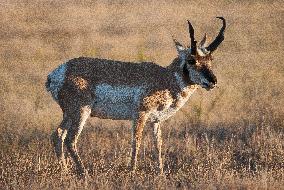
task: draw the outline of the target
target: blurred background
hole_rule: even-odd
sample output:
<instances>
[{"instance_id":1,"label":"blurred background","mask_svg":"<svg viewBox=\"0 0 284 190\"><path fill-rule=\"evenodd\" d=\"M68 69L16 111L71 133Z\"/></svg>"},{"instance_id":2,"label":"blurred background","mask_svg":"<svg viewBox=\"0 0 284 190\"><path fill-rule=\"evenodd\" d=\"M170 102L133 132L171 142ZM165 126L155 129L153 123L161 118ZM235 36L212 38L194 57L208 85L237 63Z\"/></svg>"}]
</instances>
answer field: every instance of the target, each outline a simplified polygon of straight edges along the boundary
<instances>
[{"instance_id":1,"label":"blurred background","mask_svg":"<svg viewBox=\"0 0 284 190\"><path fill-rule=\"evenodd\" d=\"M190 20L194 26L197 40L201 40L205 32L209 35L208 42L212 41L218 33L222 23L215 16L224 16L228 22L224 41L214 54L213 69L218 79L219 88L208 92L200 88L177 114L164 123L164 136L171 140L166 141L164 159L172 159L174 154L179 159L179 146L185 146L182 139L192 139L194 146L204 138L209 145L212 139L229 139L234 135L244 139L237 139L252 145L249 150L245 149L249 156L243 155L240 146L234 145L241 152L239 156L234 150L229 154L236 164L241 158L250 160L254 158L260 163L267 163L271 155L272 163L278 163L277 167L283 168L284 153L283 149L284 87L283 38L284 14L282 1L272 0L245 1L241 0L205 0L200 2L188 0L159 0L155 1L145 0L120 0L116 1L104 0L86 0L82 1L68 0L57 1L47 0L1 0L0 5L0 136L2 151L2 163L6 163L4 158L11 160L5 153L11 151L21 155L22 148L35 147L29 152L22 152L22 156L13 158L27 167L18 159L24 155L38 160L45 152L37 153L38 148L50 152L46 162L54 161L52 149L49 144L49 135L59 124L62 117L60 108L45 90L45 81L48 74L60 64L78 56L87 56L134 62L151 61L166 67L177 55L172 39L172 35L185 45L189 45L189 39L186 19ZM109 152L118 142L126 141L118 146L124 147L116 150L121 156L128 157L130 149L130 122L105 120L93 118L88 121L82 136L94 143L80 141L81 146L88 143L91 149L82 153L86 163L94 159L88 151L97 151L97 156L104 161L103 151ZM2 185L7 185L14 179L4 166L0 169L8 174L2 174ZM267 150L270 154L255 153L260 158L252 156L250 150ZM108 157L113 164L115 156ZM31 166L36 168L42 164L37 162L37 166ZM176 143L170 149L170 143ZM89 166L90 171L96 166ZM28 175L24 171L23 178ZM283 181L283 175L278 180ZM168 163L169 168L174 167ZM124 159L122 163L128 163Z\"/></svg>"}]
</instances>

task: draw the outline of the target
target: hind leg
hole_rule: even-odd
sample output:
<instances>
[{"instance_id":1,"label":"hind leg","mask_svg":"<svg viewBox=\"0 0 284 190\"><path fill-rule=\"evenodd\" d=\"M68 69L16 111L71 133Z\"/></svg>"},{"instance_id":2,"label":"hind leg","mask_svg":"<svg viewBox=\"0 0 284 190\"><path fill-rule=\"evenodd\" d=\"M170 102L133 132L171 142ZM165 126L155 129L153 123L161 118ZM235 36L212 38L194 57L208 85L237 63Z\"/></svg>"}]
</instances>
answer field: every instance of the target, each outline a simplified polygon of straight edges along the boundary
<instances>
[{"instance_id":1,"label":"hind leg","mask_svg":"<svg viewBox=\"0 0 284 190\"><path fill-rule=\"evenodd\" d=\"M75 163L77 172L77 174L81 176L85 176L87 173L83 164L78 153L77 148L77 141L80 134L83 128L85 123L91 112L91 110L90 106L83 106L85 107L81 107L78 111L78 113L75 113L73 117L72 118L72 122L70 127L68 130L65 142L69 154Z\"/></svg>"},{"instance_id":2,"label":"hind leg","mask_svg":"<svg viewBox=\"0 0 284 190\"><path fill-rule=\"evenodd\" d=\"M62 169L65 171L67 170L66 159L65 161L64 150L64 143L67 133L68 128L70 127L71 121L66 115L67 114L63 114L63 119L60 125L56 130L56 131L52 133L51 138L54 148L56 155L60 163Z\"/></svg>"}]
</instances>

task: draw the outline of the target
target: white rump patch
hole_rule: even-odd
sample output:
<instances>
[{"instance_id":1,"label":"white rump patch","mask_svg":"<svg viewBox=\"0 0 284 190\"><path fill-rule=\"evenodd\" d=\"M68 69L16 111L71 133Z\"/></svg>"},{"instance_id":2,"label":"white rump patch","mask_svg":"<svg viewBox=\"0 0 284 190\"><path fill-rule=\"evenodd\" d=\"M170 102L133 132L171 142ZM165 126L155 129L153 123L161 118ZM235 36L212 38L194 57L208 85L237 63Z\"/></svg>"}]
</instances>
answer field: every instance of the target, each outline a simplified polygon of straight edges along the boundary
<instances>
[{"instance_id":1,"label":"white rump patch","mask_svg":"<svg viewBox=\"0 0 284 190\"><path fill-rule=\"evenodd\" d=\"M119 119L132 119L134 113L137 113L137 108L138 108L141 96L144 94L145 90L144 86L131 87L120 85L122 86L112 86L108 84L102 83L104 84L100 84L95 87L95 99L92 112L96 115L98 115L102 116L106 118Z\"/></svg>"},{"instance_id":2,"label":"white rump patch","mask_svg":"<svg viewBox=\"0 0 284 190\"><path fill-rule=\"evenodd\" d=\"M58 94L60 90L63 85L65 77L65 73L67 68L67 66L65 62L64 64L62 64L57 68L51 72L48 76L48 77L50 81L48 88L47 86L47 91L50 91L53 97L57 102L58 100Z\"/></svg>"}]
</instances>

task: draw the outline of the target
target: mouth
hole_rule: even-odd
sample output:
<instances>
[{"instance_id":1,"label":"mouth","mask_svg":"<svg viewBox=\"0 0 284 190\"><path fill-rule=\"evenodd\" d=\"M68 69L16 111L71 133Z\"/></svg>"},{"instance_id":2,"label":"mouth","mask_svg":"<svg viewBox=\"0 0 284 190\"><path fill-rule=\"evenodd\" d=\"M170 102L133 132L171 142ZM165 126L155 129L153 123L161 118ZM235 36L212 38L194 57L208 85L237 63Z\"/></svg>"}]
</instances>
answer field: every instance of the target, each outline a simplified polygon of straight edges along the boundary
<instances>
[{"instance_id":1,"label":"mouth","mask_svg":"<svg viewBox=\"0 0 284 190\"><path fill-rule=\"evenodd\" d=\"M214 84L202 83L201 87L202 85L202 89L203 88L207 90L208 91L212 90L215 86Z\"/></svg>"}]
</instances>

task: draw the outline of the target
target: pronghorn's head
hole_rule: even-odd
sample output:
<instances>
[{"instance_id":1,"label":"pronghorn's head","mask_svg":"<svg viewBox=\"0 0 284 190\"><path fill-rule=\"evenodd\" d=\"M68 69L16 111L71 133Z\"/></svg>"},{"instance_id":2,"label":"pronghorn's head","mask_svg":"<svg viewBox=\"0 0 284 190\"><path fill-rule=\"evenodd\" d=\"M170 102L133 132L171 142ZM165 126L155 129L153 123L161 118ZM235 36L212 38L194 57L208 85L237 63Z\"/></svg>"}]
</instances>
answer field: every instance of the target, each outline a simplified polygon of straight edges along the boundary
<instances>
[{"instance_id":1,"label":"pronghorn's head","mask_svg":"<svg viewBox=\"0 0 284 190\"><path fill-rule=\"evenodd\" d=\"M217 83L217 79L213 72L211 68L212 54L214 52L224 39L224 33L226 26L226 20L222 17L216 17L223 21L223 25L219 33L215 39L210 45L206 46L206 34L197 46L197 41L195 41L194 34L194 30L190 22L188 20L190 38L191 40L191 47L186 48L174 39L175 45L177 49L181 67L186 75L187 74L191 83L199 85L203 88L209 90L215 87Z\"/></svg>"}]
</instances>

